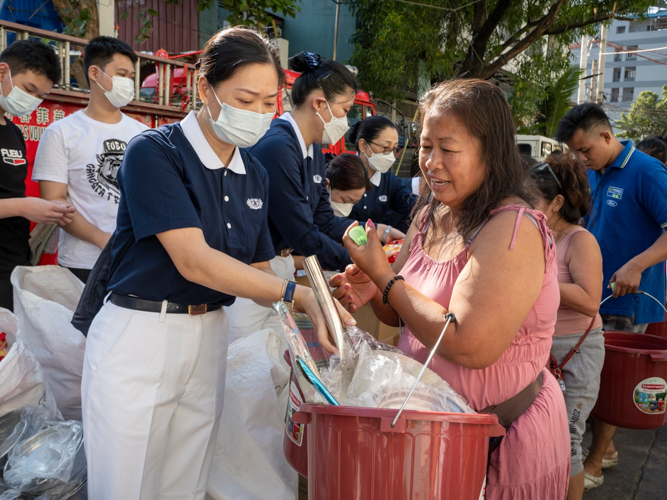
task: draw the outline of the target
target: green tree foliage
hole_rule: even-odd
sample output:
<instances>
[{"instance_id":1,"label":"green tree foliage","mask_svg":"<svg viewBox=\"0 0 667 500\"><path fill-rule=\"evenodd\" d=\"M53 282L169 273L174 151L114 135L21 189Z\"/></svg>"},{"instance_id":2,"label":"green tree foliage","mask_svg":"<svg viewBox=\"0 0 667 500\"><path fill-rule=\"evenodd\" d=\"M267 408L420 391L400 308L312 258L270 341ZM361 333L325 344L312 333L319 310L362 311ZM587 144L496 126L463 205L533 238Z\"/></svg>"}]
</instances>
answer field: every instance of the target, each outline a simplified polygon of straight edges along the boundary
<instances>
[{"instance_id":1,"label":"green tree foliage","mask_svg":"<svg viewBox=\"0 0 667 500\"><path fill-rule=\"evenodd\" d=\"M554 137L558 126L561 120L573 105L571 98L573 94L577 89L581 72L580 68L573 66L569 66L562 74L548 85L545 90L545 95L538 103L534 121L527 126L521 126L521 124L517 124L521 133L541 135L548 137Z\"/></svg>"},{"instance_id":2,"label":"green tree foliage","mask_svg":"<svg viewBox=\"0 0 667 500\"><path fill-rule=\"evenodd\" d=\"M659 135L667 135L667 85L663 85L662 90L662 97L651 91L642 91L639 95L635 102L632 103L629 113L622 113L620 118L616 123L616 127L623 130L618 137L628 138L635 141Z\"/></svg>"},{"instance_id":3,"label":"green tree foliage","mask_svg":"<svg viewBox=\"0 0 667 500\"><path fill-rule=\"evenodd\" d=\"M489 79L503 69L534 86L538 90L525 88L516 104L530 108L535 96L543 98L544 90L555 74L559 76L569 65L569 45L584 33L595 35L601 23L616 17L644 13L655 2L650 0L366 0L350 0L350 6L357 16L357 32L353 39L355 46L352 63L360 68L360 84L380 97L390 100L401 99L403 85L415 86L419 81L437 81L459 76Z\"/></svg>"}]
</instances>

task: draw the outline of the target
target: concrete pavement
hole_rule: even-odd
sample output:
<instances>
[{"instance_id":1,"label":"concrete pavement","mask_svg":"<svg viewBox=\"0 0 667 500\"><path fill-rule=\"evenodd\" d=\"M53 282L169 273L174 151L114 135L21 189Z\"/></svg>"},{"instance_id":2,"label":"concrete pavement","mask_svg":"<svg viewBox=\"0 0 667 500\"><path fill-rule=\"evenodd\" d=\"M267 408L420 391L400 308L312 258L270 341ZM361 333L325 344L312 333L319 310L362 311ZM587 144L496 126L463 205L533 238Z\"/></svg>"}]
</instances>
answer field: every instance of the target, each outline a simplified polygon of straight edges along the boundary
<instances>
[{"instance_id":1,"label":"concrete pavement","mask_svg":"<svg viewBox=\"0 0 667 500\"><path fill-rule=\"evenodd\" d=\"M584 496L584 500L667 500L667 426L660 429L644 431L627 429L618 429L614 438L614 443L619 453L619 464L615 468L604 470L605 481L604 485L588 492ZM590 432L586 432L584 442L586 446L590 445Z\"/></svg>"}]
</instances>

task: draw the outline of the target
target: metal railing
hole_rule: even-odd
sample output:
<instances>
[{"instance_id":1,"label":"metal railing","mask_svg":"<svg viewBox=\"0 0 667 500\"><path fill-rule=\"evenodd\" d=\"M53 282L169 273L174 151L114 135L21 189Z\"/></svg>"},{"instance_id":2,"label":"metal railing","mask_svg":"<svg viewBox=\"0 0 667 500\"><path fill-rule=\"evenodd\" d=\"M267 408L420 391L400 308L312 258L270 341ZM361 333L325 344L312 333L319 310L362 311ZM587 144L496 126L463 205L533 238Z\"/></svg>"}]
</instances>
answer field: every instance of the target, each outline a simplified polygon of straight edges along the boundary
<instances>
[{"instance_id":1,"label":"metal railing","mask_svg":"<svg viewBox=\"0 0 667 500\"><path fill-rule=\"evenodd\" d=\"M158 112L167 112L168 114L183 113L198 109L199 105L196 87L196 70L194 65L139 52L135 52L138 57L135 67L135 99L128 106ZM86 99L90 91L72 83L72 64L80 64L83 73L82 55L88 40L6 21L0 20L0 52L15 40L38 38L53 46L60 60L62 75L52 94L59 96L67 100L75 100L80 102L82 98ZM153 92L142 92L141 69L148 61L155 65L157 76L157 86ZM173 83L177 70L182 78L177 88ZM183 76L186 80L183 88Z\"/></svg>"}]
</instances>

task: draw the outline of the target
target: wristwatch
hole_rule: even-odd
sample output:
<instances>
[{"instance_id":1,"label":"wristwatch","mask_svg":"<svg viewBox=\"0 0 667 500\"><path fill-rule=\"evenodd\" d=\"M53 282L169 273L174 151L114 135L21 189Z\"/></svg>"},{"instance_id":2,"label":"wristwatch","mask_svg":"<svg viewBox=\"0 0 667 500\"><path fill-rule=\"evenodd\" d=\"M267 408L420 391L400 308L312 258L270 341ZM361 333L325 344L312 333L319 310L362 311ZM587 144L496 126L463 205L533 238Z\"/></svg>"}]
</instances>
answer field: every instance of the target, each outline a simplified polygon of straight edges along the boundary
<instances>
[{"instance_id":1,"label":"wristwatch","mask_svg":"<svg viewBox=\"0 0 667 500\"><path fill-rule=\"evenodd\" d=\"M381 242L384 246L386 242L386 240L392 228L392 226L388 225L383 234L381 238Z\"/></svg>"}]
</instances>

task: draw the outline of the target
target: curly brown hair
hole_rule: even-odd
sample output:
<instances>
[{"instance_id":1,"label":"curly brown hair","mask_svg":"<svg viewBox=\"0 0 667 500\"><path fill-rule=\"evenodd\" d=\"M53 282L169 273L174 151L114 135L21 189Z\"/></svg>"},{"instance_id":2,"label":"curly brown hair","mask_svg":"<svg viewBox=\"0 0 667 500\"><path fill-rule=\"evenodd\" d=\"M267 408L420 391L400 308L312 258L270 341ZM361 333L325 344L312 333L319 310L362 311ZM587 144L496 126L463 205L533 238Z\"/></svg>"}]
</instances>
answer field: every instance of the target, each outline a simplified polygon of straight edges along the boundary
<instances>
[{"instance_id":1,"label":"curly brown hair","mask_svg":"<svg viewBox=\"0 0 667 500\"><path fill-rule=\"evenodd\" d=\"M564 197L564 202L560 212L562 218L572 224L577 224L588 212L591 201L590 186L588 180L585 164L572 153L553 153L546 158L546 162L551 168L553 175L546 169L540 169L540 164L534 166L529 172L530 179L540 196L550 203L560 194Z\"/></svg>"},{"instance_id":2,"label":"curly brown hair","mask_svg":"<svg viewBox=\"0 0 667 500\"><path fill-rule=\"evenodd\" d=\"M465 200L457 224L457 230L465 239L477 228L484 223L493 209L497 208L502 200L514 196L529 200L524 185L525 174L515 137L515 128L511 109L502 91L497 87L489 82L477 79L458 79L438 84L423 96L420 102L420 113L423 121L428 114L438 114L451 113L457 117L469 133L479 141L480 149L479 153L485 166L484 180L479 189ZM435 222L435 213L444 205L432 196L428 183L421 183L420 196L413 213L417 215L424 207L428 207L430 227L437 229Z\"/></svg>"}]
</instances>

